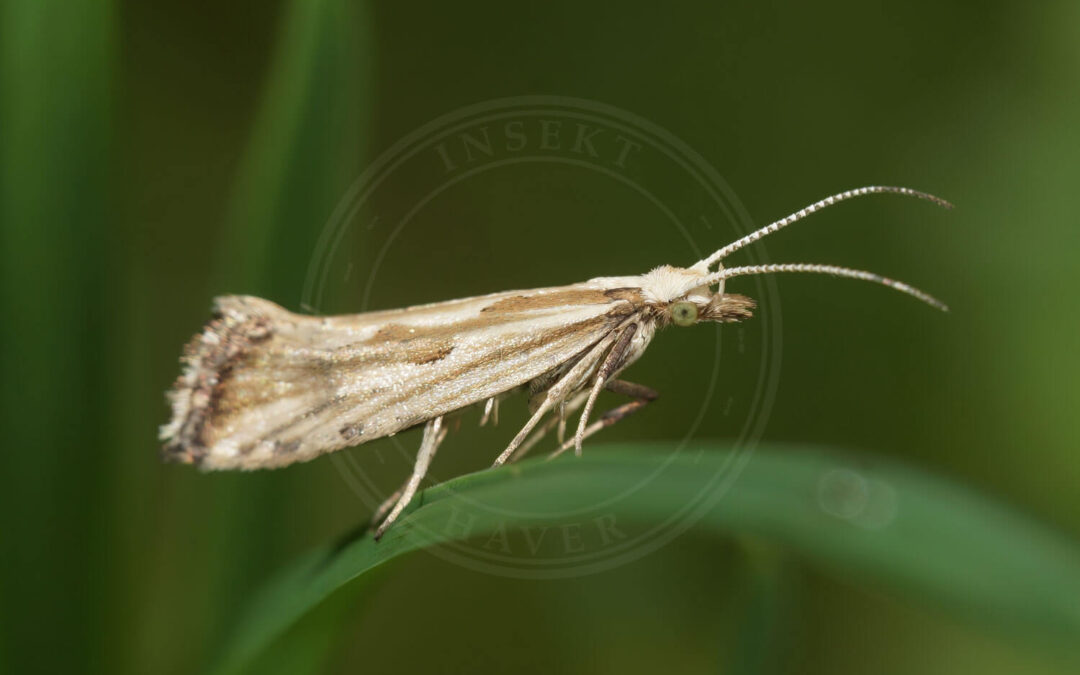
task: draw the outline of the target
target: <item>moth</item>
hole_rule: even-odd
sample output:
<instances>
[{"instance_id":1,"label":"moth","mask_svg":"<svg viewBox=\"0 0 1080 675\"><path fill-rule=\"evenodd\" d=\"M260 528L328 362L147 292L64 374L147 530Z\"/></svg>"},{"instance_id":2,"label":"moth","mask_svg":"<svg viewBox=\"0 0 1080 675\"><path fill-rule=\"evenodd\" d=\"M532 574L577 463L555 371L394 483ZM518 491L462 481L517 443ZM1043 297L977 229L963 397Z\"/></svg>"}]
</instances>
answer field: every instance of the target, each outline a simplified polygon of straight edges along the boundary
<instances>
[{"instance_id":1,"label":"moth","mask_svg":"<svg viewBox=\"0 0 1080 675\"><path fill-rule=\"evenodd\" d=\"M511 291L392 310L340 316L311 316L292 313L267 300L248 296L217 297L213 318L186 346L181 374L169 394L173 418L160 428L164 458L212 470L277 468L424 425L414 468L406 483L377 510L373 521L378 539L412 499L448 429L443 420L472 406L484 405L481 424L497 419L499 401L518 392L526 394L531 417L493 462L497 466L519 458L557 427L557 454L572 448L580 455L584 440L657 399L657 391L617 377L642 355L659 329L669 326L685 327L704 322L737 322L750 318L756 302L744 295L727 292L725 283L737 277L775 273L816 273L869 281L906 293L938 309L948 310L941 301L907 284L864 271L839 266L801 263L724 267L723 261L731 254L827 206L864 195L886 193L913 196L951 209L946 200L908 188L872 185L835 194L742 237L686 268L664 265L638 276L603 277L565 286ZM606 388L629 399L589 424L598 394ZM565 440L566 420L577 414L574 437Z\"/></svg>"}]
</instances>

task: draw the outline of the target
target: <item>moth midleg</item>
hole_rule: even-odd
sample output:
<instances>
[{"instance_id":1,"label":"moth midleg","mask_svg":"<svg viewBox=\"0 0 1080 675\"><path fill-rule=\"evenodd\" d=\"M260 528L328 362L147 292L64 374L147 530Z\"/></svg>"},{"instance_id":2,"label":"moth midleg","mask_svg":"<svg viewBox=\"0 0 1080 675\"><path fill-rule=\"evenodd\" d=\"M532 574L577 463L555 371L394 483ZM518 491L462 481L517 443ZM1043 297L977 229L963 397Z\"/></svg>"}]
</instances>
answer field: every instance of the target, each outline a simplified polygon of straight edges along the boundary
<instances>
[{"instance_id":1,"label":"moth midleg","mask_svg":"<svg viewBox=\"0 0 1080 675\"><path fill-rule=\"evenodd\" d=\"M496 459L492 466L500 466L508 460L546 413L565 398L571 390L577 387L579 383L601 358L605 350L609 347L616 337L616 333L611 333L603 338L556 382L549 388L542 403L506 448Z\"/></svg>"},{"instance_id":2,"label":"moth midleg","mask_svg":"<svg viewBox=\"0 0 1080 675\"><path fill-rule=\"evenodd\" d=\"M375 533L374 537L377 541L396 519L412 499L428 469L432 458L446 434L446 430L442 424L442 415L428 421L424 428L423 439L416 460L412 474L402 489L398 498L393 508L379 526Z\"/></svg>"},{"instance_id":3,"label":"moth midleg","mask_svg":"<svg viewBox=\"0 0 1080 675\"><path fill-rule=\"evenodd\" d=\"M630 324L621 333L597 372L595 382L580 418L574 440L575 454L580 456L582 451L582 445L588 420L597 398L601 390L606 384L609 378L613 376L624 359L633 338L637 331L637 324ZM560 444L566 443L560 437Z\"/></svg>"},{"instance_id":4,"label":"moth midleg","mask_svg":"<svg viewBox=\"0 0 1080 675\"><path fill-rule=\"evenodd\" d=\"M518 447L507 463L518 461L553 429L557 426L561 428L565 426L565 416L560 415L559 417L553 417L546 422ZM562 402L561 407L568 415L580 408L588 396L588 392L580 392L567 402ZM565 440L557 437L559 445Z\"/></svg>"},{"instance_id":5,"label":"moth midleg","mask_svg":"<svg viewBox=\"0 0 1080 675\"><path fill-rule=\"evenodd\" d=\"M632 397L634 400L607 411L601 418L586 428L582 436L582 440L588 438L603 428L611 426L645 406L659 397L659 393L655 390L646 386L621 380L612 380L603 387L611 392ZM575 445L576 438L563 443L558 449L549 455L547 459L553 459Z\"/></svg>"}]
</instances>

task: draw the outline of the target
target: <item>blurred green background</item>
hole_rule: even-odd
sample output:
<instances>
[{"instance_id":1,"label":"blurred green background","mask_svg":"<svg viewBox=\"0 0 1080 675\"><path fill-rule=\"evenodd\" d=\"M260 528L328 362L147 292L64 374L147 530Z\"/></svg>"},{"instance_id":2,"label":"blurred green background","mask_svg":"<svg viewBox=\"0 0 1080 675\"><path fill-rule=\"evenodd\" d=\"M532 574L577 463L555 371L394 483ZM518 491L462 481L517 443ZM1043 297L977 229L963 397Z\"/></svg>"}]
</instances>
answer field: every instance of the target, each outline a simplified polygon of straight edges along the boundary
<instances>
[{"instance_id":1,"label":"blurred green background","mask_svg":"<svg viewBox=\"0 0 1080 675\"><path fill-rule=\"evenodd\" d=\"M358 3L330 0L213 3L5 0L0 6L0 215L2 219L3 570L0 660L6 672L189 673L205 667L254 589L294 556L344 533L367 517L327 459L276 472L208 475L158 462L156 434L182 345L207 317L213 295L255 293L298 311L311 253L328 216L365 166L395 141L442 114L494 98L527 94L571 95L618 106L670 130L717 167L756 222L764 224L834 191L872 183L907 185L939 194L959 205L951 214L887 196L843 205L768 241L771 260L846 263L910 281L945 299L954 310L944 317L894 293L825 278L778 278L783 307L783 367L765 440L836 446L895 459L966 485L1074 538L1080 535L1079 314L1076 310L1080 147L1080 5L1074 2L706 3L668 6ZM326 672L722 672L744 616L736 543L690 534L652 555L600 575L542 582L491 577L418 553L388 565L353 608L325 663ZM388 307L693 262L685 243L659 230L647 210L603 221L586 184L555 175L550 185L517 183L508 175L455 192L447 224L409 233L395 248L370 306ZM785 626L772 666L783 672L1067 672L1064 664L1029 645L984 632L900 595L878 593L792 558L784 561ZM697 354L709 355L715 337L705 328L660 338L631 373L664 394L658 405L611 431L606 440L680 438L703 387ZM523 414L518 409L495 434L466 429L446 445L435 465L440 477L484 466ZM710 414L696 436L728 439L730 421ZM403 463L383 476L389 489L407 470Z\"/></svg>"}]
</instances>

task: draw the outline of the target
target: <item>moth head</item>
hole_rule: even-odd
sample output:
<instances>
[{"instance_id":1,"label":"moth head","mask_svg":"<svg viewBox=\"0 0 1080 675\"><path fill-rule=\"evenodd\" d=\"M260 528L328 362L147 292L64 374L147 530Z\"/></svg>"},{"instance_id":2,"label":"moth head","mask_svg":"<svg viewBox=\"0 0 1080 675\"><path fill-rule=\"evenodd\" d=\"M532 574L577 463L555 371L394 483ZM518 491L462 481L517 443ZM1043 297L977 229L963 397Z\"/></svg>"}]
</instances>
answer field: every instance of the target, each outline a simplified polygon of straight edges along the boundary
<instances>
[{"instance_id":1,"label":"moth head","mask_svg":"<svg viewBox=\"0 0 1080 675\"><path fill-rule=\"evenodd\" d=\"M709 283L710 272L706 269L661 266L649 272L642 280L642 287L660 310L663 323L679 326L690 326L702 321L731 322L750 318L755 302L746 296L725 293L724 281Z\"/></svg>"},{"instance_id":2,"label":"moth head","mask_svg":"<svg viewBox=\"0 0 1080 675\"><path fill-rule=\"evenodd\" d=\"M685 327L707 321L727 323L749 319L756 304L754 300L744 295L720 292L710 293L707 288L698 289L666 304L662 310L664 321L676 326Z\"/></svg>"}]
</instances>

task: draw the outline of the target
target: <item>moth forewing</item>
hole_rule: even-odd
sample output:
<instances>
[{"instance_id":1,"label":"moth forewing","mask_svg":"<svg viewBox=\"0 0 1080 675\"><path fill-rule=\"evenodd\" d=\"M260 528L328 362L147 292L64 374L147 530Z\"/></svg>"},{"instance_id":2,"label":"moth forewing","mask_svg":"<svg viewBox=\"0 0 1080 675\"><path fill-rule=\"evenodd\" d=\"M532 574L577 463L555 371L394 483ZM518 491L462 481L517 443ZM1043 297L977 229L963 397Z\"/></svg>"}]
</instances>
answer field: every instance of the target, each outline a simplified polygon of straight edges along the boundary
<instances>
[{"instance_id":1,"label":"moth forewing","mask_svg":"<svg viewBox=\"0 0 1080 675\"><path fill-rule=\"evenodd\" d=\"M173 420L162 428L166 457L212 469L250 469L279 467L395 433L439 416L514 390L574 360L640 307L641 296L632 289L594 281L570 286L509 292L391 311L332 317L299 316L263 299L232 295L216 301L216 317L188 344L184 370L172 392Z\"/></svg>"}]
</instances>

